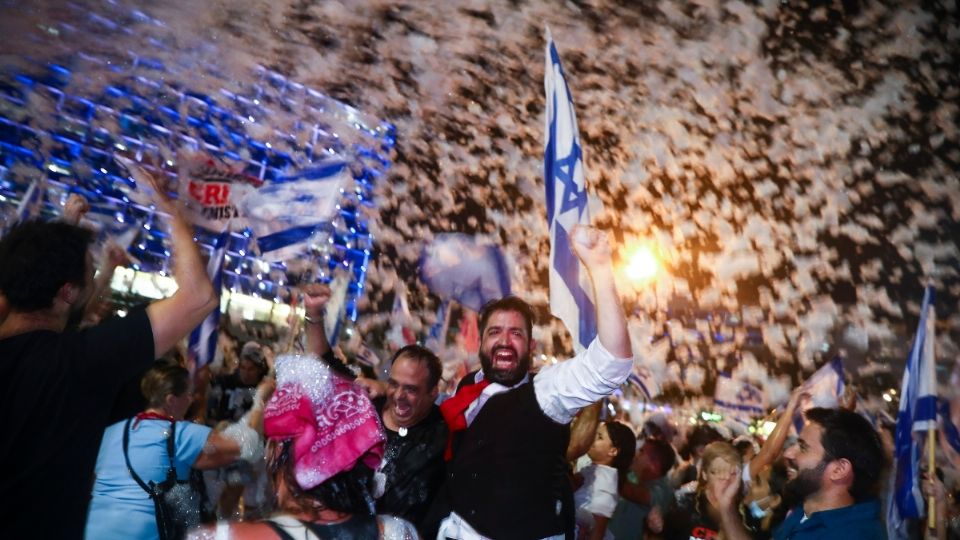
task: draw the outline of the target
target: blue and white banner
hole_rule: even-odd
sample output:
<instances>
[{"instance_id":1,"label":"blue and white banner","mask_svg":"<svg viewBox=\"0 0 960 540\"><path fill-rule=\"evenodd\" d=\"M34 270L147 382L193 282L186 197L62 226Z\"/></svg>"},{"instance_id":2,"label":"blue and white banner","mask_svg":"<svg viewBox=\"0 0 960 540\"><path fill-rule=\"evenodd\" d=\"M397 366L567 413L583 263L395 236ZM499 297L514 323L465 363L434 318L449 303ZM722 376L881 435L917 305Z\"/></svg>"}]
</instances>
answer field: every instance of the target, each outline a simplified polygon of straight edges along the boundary
<instances>
[{"instance_id":1,"label":"blue and white banner","mask_svg":"<svg viewBox=\"0 0 960 540\"><path fill-rule=\"evenodd\" d=\"M721 372L717 378L714 401L715 409L726 416L748 423L755 417L766 414L767 399L765 393L759 388L745 381L734 380L729 374Z\"/></svg>"},{"instance_id":2,"label":"blue and white banner","mask_svg":"<svg viewBox=\"0 0 960 540\"><path fill-rule=\"evenodd\" d=\"M220 315L220 304L219 299L222 289L222 276L229 236L229 232L225 232L217 237L207 267L207 272L218 300L215 308L190 334L188 345L189 350L195 359L195 369L201 368L211 363L214 358L218 341L218 330Z\"/></svg>"},{"instance_id":3,"label":"blue and white banner","mask_svg":"<svg viewBox=\"0 0 960 540\"><path fill-rule=\"evenodd\" d=\"M934 348L935 334L935 313L933 307L934 290L928 286L925 290L921 311L921 315L912 349L906 363L902 384L894 445L894 483L888 503L887 518L888 537L893 538L908 538L906 520L919 518L925 515L925 507L920 482L920 471L926 432L937 428L937 401Z\"/></svg>"},{"instance_id":4,"label":"blue and white banner","mask_svg":"<svg viewBox=\"0 0 960 540\"><path fill-rule=\"evenodd\" d=\"M285 260L305 251L308 243L321 227L336 217L342 190L352 178L347 163L339 160L331 160L314 166L295 175L280 178L250 193L239 202L240 215L247 220L254 233L261 253L271 260Z\"/></svg>"},{"instance_id":5,"label":"blue and white banner","mask_svg":"<svg viewBox=\"0 0 960 540\"><path fill-rule=\"evenodd\" d=\"M556 47L548 30L544 86L546 94L546 140L544 164L547 212L551 248L549 268L550 300L551 312L563 321L573 338L576 349L586 348L596 335L596 315L591 286L587 273L570 247L569 234L575 224L590 224L588 197L585 185L582 154L573 102Z\"/></svg>"},{"instance_id":6,"label":"blue and white banner","mask_svg":"<svg viewBox=\"0 0 960 540\"><path fill-rule=\"evenodd\" d=\"M346 309L346 303L350 280L350 275L346 272L337 272L328 285L331 291L331 296L326 305L324 321L324 329L329 345L332 347L337 344Z\"/></svg>"},{"instance_id":7,"label":"blue and white banner","mask_svg":"<svg viewBox=\"0 0 960 540\"><path fill-rule=\"evenodd\" d=\"M444 299L453 300L470 309L478 312L487 302L509 295L511 291L509 274L503 253L497 246L479 243L474 237L458 233L443 233L437 235L434 241L424 247L420 260L420 277L433 293Z\"/></svg>"},{"instance_id":8,"label":"blue and white banner","mask_svg":"<svg viewBox=\"0 0 960 540\"><path fill-rule=\"evenodd\" d=\"M631 373L628 377L627 382L637 387L643 394L647 400L651 400L660 394L661 389L657 380L652 371L647 367L639 364L635 362Z\"/></svg>"},{"instance_id":9,"label":"blue and white banner","mask_svg":"<svg viewBox=\"0 0 960 540\"><path fill-rule=\"evenodd\" d=\"M833 408L838 407L845 389L843 360L839 357L835 357L834 359L823 365L806 380L801 386L801 392L810 395L799 403L794 416L793 426L798 434L802 429L804 424L803 413L812 407Z\"/></svg>"}]
</instances>

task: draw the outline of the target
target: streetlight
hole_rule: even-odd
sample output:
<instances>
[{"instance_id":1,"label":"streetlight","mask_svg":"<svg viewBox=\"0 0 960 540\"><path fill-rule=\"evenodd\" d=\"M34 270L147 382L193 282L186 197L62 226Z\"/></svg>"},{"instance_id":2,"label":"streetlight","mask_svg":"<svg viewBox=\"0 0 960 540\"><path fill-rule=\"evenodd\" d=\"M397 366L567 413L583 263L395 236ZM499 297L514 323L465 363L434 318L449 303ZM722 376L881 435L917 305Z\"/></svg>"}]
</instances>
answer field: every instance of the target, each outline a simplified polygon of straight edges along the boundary
<instances>
[{"instance_id":1,"label":"streetlight","mask_svg":"<svg viewBox=\"0 0 960 540\"><path fill-rule=\"evenodd\" d=\"M649 246L642 245L629 256L627 265L625 271L627 277L636 282L646 282L654 278L659 270L659 262L656 256Z\"/></svg>"}]
</instances>

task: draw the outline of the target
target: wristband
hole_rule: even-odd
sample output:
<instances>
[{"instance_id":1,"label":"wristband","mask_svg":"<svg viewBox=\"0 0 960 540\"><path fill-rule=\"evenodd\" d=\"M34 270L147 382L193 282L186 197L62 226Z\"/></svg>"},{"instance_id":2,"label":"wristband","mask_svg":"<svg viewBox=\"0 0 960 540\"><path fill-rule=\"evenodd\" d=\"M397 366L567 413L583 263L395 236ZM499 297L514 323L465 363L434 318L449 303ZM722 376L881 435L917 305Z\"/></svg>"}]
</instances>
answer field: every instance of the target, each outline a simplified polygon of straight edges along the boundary
<instances>
[{"instance_id":1,"label":"wristband","mask_svg":"<svg viewBox=\"0 0 960 540\"><path fill-rule=\"evenodd\" d=\"M323 320L320 318L312 318L309 316L307 316L305 314L304 318L305 322L309 324L323 324Z\"/></svg>"}]
</instances>

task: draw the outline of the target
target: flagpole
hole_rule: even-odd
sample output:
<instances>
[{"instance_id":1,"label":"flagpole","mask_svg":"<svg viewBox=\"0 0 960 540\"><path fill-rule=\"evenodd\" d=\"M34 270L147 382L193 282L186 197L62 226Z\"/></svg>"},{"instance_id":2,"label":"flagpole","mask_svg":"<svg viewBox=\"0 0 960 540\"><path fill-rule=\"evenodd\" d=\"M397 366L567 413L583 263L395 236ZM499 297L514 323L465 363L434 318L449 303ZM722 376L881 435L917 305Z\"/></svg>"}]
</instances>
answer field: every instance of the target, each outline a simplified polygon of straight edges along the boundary
<instances>
[{"instance_id":1,"label":"flagpole","mask_svg":"<svg viewBox=\"0 0 960 540\"><path fill-rule=\"evenodd\" d=\"M934 364L936 356L934 348L935 346L935 324L936 318L934 308L932 304L929 308L929 313L927 321L927 332L924 347L929 347L929 353L924 354L928 361L927 369L931 370L935 369ZM935 447L937 434L936 421L936 415L934 415L933 422L928 424L927 437L927 451L928 465L927 470L931 480L936 473L935 464ZM936 507L937 501L935 495L930 495L927 502L928 516L928 529L936 529Z\"/></svg>"},{"instance_id":2,"label":"flagpole","mask_svg":"<svg viewBox=\"0 0 960 540\"><path fill-rule=\"evenodd\" d=\"M927 433L927 446L928 462L927 473L931 479L936 474L935 467L935 452L936 430L934 427L929 427ZM928 497L928 529L936 529L936 498L933 494Z\"/></svg>"}]
</instances>

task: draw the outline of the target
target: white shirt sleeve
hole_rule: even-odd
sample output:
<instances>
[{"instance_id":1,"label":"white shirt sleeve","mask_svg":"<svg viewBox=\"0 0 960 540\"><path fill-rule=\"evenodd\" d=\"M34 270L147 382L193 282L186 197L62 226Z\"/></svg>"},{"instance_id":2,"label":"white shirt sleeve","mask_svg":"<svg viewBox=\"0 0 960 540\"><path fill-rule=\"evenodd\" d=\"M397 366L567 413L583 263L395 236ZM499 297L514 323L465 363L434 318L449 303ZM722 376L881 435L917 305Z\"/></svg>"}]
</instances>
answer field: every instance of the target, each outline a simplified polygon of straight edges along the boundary
<instances>
[{"instance_id":1,"label":"white shirt sleeve","mask_svg":"<svg viewBox=\"0 0 960 540\"><path fill-rule=\"evenodd\" d=\"M590 513L603 516L609 518L613 515L619 500L617 485L618 481L618 472L611 467L603 466L597 466L590 488L589 500L582 509Z\"/></svg>"},{"instance_id":2,"label":"white shirt sleeve","mask_svg":"<svg viewBox=\"0 0 960 540\"><path fill-rule=\"evenodd\" d=\"M558 423L569 423L580 409L614 392L629 376L633 363L632 358L618 359L605 349L596 337L590 344L588 348L569 360L543 368L534 379L535 393L537 401L546 415Z\"/></svg>"}]
</instances>

